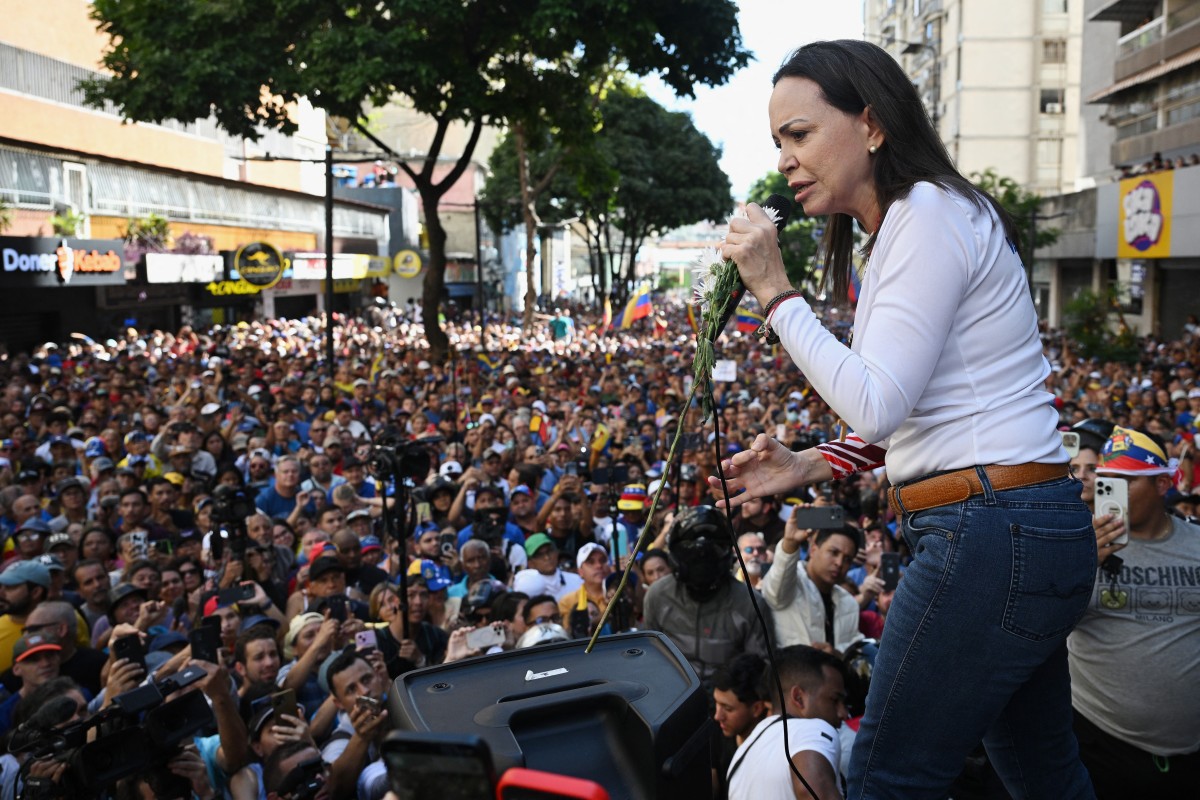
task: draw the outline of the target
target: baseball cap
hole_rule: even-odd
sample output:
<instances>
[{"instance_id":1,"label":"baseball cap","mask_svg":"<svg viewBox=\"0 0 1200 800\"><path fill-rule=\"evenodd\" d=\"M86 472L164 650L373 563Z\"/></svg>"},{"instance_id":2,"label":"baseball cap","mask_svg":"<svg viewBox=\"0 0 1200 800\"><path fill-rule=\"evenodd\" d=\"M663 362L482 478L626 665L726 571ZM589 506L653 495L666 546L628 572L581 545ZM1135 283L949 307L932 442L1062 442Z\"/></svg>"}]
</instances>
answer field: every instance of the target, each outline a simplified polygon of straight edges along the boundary
<instances>
[{"instance_id":1,"label":"baseball cap","mask_svg":"<svg viewBox=\"0 0 1200 800\"><path fill-rule=\"evenodd\" d=\"M355 519L366 518L370 518L370 510L367 508L359 508L352 511L346 515L346 520L349 521Z\"/></svg>"},{"instance_id":2,"label":"baseball cap","mask_svg":"<svg viewBox=\"0 0 1200 800\"><path fill-rule=\"evenodd\" d=\"M281 625L278 619L262 614L254 614L243 619L240 626L240 631L244 632L258 625L265 625L277 630Z\"/></svg>"},{"instance_id":3,"label":"baseball cap","mask_svg":"<svg viewBox=\"0 0 1200 800\"><path fill-rule=\"evenodd\" d=\"M547 545L555 546L553 541L546 533L535 533L526 540L524 545L526 553L528 557L533 557L538 550Z\"/></svg>"},{"instance_id":4,"label":"baseball cap","mask_svg":"<svg viewBox=\"0 0 1200 800\"><path fill-rule=\"evenodd\" d=\"M595 552L600 552L604 554L607 561L608 553L602 545L594 542L590 542L583 545L577 552L576 563L577 566L585 563L589 556Z\"/></svg>"},{"instance_id":5,"label":"baseball cap","mask_svg":"<svg viewBox=\"0 0 1200 800\"><path fill-rule=\"evenodd\" d=\"M28 520L16 529L16 534L25 531L33 531L45 536L49 536L52 532L48 524L40 518L35 517Z\"/></svg>"},{"instance_id":6,"label":"baseball cap","mask_svg":"<svg viewBox=\"0 0 1200 800\"><path fill-rule=\"evenodd\" d=\"M459 476L463 474L463 469L460 463L456 461L451 460L443 463L439 469L439 476L445 478L450 478Z\"/></svg>"},{"instance_id":7,"label":"baseball cap","mask_svg":"<svg viewBox=\"0 0 1200 800\"><path fill-rule=\"evenodd\" d=\"M56 556L48 553L44 553L33 560L35 560L46 566L48 570L52 572L56 571L61 572L65 571L65 566L61 560Z\"/></svg>"},{"instance_id":8,"label":"baseball cap","mask_svg":"<svg viewBox=\"0 0 1200 800\"><path fill-rule=\"evenodd\" d=\"M58 652L62 650L61 645L51 637L38 633L21 636L14 645L12 653L14 662L18 663L38 652Z\"/></svg>"},{"instance_id":9,"label":"baseball cap","mask_svg":"<svg viewBox=\"0 0 1200 800\"><path fill-rule=\"evenodd\" d=\"M645 486L641 484L634 484L626 486L618 502L618 509L624 511L638 511L645 508L647 500L647 494Z\"/></svg>"},{"instance_id":10,"label":"baseball cap","mask_svg":"<svg viewBox=\"0 0 1200 800\"><path fill-rule=\"evenodd\" d=\"M100 472L115 469L115 464L110 458L101 456L95 459L92 463L96 470Z\"/></svg>"},{"instance_id":11,"label":"baseball cap","mask_svg":"<svg viewBox=\"0 0 1200 800\"><path fill-rule=\"evenodd\" d=\"M345 569L337 558L325 555L318 558L313 561L309 570L309 581L315 580L331 572L338 572L345 573Z\"/></svg>"},{"instance_id":12,"label":"baseball cap","mask_svg":"<svg viewBox=\"0 0 1200 800\"><path fill-rule=\"evenodd\" d=\"M461 612L464 617L469 617L484 609L490 609L495 600L507 591L506 587L498 581L485 579L472 586L467 595L463 600L461 606Z\"/></svg>"},{"instance_id":13,"label":"baseball cap","mask_svg":"<svg viewBox=\"0 0 1200 800\"><path fill-rule=\"evenodd\" d=\"M295 657L295 641L302 630L310 624L322 624L325 618L321 613L313 612L307 612L294 616L289 624L287 633L284 639L284 657L289 661Z\"/></svg>"},{"instance_id":14,"label":"baseball cap","mask_svg":"<svg viewBox=\"0 0 1200 800\"><path fill-rule=\"evenodd\" d=\"M375 551L382 550L382 545L378 537L374 536L367 536L362 538L360 548L362 553L365 553L369 551Z\"/></svg>"},{"instance_id":15,"label":"baseball cap","mask_svg":"<svg viewBox=\"0 0 1200 800\"><path fill-rule=\"evenodd\" d=\"M1110 475L1143 476L1166 474L1174 474L1178 465L1170 463L1162 448L1150 437L1141 432L1116 426L1102 449L1097 467L1097 474Z\"/></svg>"},{"instance_id":16,"label":"baseball cap","mask_svg":"<svg viewBox=\"0 0 1200 800\"><path fill-rule=\"evenodd\" d=\"M75 544L70 535L64 532L52 534L46 541L45 548L47 551L51 551L58 547L64 546L75 547Z\"/></svg>"},{"instance_id":17,"label":"baseball cap","mask_svg":"<svg viewBox=\"0 0 1200 800\"><path fill-rule=\"evenodd\" d=\"M76 477L68 477L60 480L56 485L56 493L60 494L71 489L79 489L84 491L88 488L82 480Z\"/></svg>"},{"instance_id":18,"label":"baseball cap","mask_svg":"<svg viewBox=\"0 0 1200 800\"><path fill-rule=\"evenodd\" d=\"M515 487L510 490L510 497L520 494L527 496L532 496L532 492L528 486L522 484Z\"/></svg>"},{"instance_id":19,"label":"baseball cap","mask_svg":"<svg viewBox=\"0 0 1200 800\"><path fill-rule=\"evenodd\" d=\"M0 586L18 586L24 583L33 583L48 589L50 587L51 579L48 568L37 560L15 561L0 574Z\"/></svg>"},{"instance_id":20,"label":"baseball cap","mask_svg":"<svg viewBox=\"0 0 1200 800\"><path fill-rule=\"evenodd\" d=\"M107 447L103 440L97 436L93 436L86 440L84 450L85 457L90 458L96 458L106 456L108 452Z\"/></svg>"},{"instance_id":21,"label":"baseball cap","mask_svg":"<svg viewBox=\"0 0 1200 800\"><path fill-rule=\"evenodd\" d=\"M215 414L222 410L223 406L219 403L211 402L202 406L200 410L200 415L207 416Z\"/></svg>"},{"instance_id":22,"label":"baseball cap","mask_svg":"<svg viewBox=\"0 0 1200 800\"><path fill-rule=\"evenodd\" d=\"M437 592L446 589L453 583L448 568L428 559L424 559L420 561L419 572L413 577L425 586L431 592Z\"/></svg>"},{"instance_id":23,"label":"baseball cap","mask_svg":"<svg viewBox=\"0 0 1200 800\"><path fill-rule=\"evenodd\" d=\"M145 602L148 598L148 594L146 590L135 585L127 583L121 583L114 587L110 591L110 606L114 607L128 597L137 595Z\"/></svg>"}]
</instances>

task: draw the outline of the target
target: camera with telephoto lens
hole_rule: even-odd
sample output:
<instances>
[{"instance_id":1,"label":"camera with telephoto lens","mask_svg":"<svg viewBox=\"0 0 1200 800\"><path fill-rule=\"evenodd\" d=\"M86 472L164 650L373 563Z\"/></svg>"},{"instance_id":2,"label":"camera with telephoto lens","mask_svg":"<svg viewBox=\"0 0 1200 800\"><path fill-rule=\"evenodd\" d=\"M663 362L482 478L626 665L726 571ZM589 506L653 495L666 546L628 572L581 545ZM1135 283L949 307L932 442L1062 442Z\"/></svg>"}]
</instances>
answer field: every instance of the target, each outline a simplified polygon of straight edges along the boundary
<instances>
[{"instance_id":1,"label":"camera with telephoto lens","mask_svg":"<svg viewBox=\"0 0 1200 800\"><path fill-rule=\"evenodd\" d=\"M219 486L212 492L213 508L212 517L215 522L224 525L237 525L243 523L246 518L256 513L255 502L243 488L230 486Z\"/></svg>"},{"instance_id":2,"label":"camera with telephoto lens","mask_svg":"<svg viewBox=\"0 0 1200 800\"><path fill-rule=\"evenodd\" d=\"M368 466L372 474L379 479L388 481L395 477L406 479L418 484L424 481L432 465L432 460L428 447L430 442L413 442L405 440L399 430L393 427L385 428L375 439L368 460Z\"/></svg>"},{"instance_id":3,"label":"camera with telephoto lens","mask_svg":"<svg viewBox=\"0 0 1200 800\"><path fill-rule=\"evenodd\" d=\"M202 692L193 691L166 702L165 698L204 679L207 673L200 666L191 666L160 681L152 681L117 696L109 707L83 720L63 725L75 715L76 703L72 697L56 697L37 710L31 718L12 733L10 752L27 754L29 762L49 760L65 763L67 767L60 780L30 780L20 797L35 800L53 800L107 796L106 790L121 780L163 766L199 733L213 727L214 717Z\"/></svg>"}]
</instances>

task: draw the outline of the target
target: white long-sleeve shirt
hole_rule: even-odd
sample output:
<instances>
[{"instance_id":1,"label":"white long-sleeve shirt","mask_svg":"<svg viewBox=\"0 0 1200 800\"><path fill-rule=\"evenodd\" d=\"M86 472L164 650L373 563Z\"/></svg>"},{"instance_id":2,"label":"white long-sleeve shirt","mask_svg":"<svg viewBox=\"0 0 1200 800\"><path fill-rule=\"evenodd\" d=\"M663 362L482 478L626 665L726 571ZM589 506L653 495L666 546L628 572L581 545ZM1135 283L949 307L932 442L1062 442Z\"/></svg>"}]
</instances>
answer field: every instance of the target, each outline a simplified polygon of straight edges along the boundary
<instances>
[{"instance_id":1,"label":"white long-sleeve shirt","mask_svg":"<svg viewBox=\"0 0 1200 800\"><path fill-rule=\"evenodd\" d=\"M1059 417L1043 384L1051 368L1042 353L1035 313L1021 261L994 212L928 183L917 183L907 197L893 203L883 220L860 292L852 349L842 344L822 326L806 302L799 298L784 301L773 313L771 323L792 358L821 397L866 441L886 447L888 476L895 483L931 472L981 464L1064 463L1069 459L1056 432Z\"/></svg>"}]
</instances>

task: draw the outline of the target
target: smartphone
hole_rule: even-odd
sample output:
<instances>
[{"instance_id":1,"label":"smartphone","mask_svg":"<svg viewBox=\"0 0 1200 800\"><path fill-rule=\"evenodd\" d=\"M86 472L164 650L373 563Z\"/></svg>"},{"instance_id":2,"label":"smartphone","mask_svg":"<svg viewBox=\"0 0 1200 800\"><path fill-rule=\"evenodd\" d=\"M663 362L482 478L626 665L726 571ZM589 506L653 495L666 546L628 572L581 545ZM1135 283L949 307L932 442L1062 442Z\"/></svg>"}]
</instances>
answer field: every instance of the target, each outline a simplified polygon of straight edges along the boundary
<instances>
[{"instance_id":1,"label":"smartphone","mask_svg":"<svg viewBox=\"0 0 1200 800\"><path fill-rule=\"evenodd\" d=\"M469 649L476 650L485 650L493 646L502 644L505 640L506 635L503 629L488 625L469 632L466 637L466 642Z\"/></svg>"},{"instance_id":2,"label":"smartphone","mask_svg":"<svg viewBox=\"0 0 1200 800\"><path fill-rule=\"evenodd\" d=\"M215 628L219 633L221 626L221 617L214 615L209 615L211 616L202 617L200 621L200 626L205 627L210 627Z\"/></svg>"},{"instance_id":3,"label":"smartphone","mask_svg":"<svg viewBox=\"0 0 1200 800\"><path fill-rule=\"evenodd\" d=\"M380 701L367 695L359 695L356 699L356 705L369 710L374 713L378 713L382 705Z\"/></svg>"},{"instance_id":4,"label":"smartphone","mask_svg":"<svg viewBox=\"0 0 1200 800\"><path fill-rule=\"evenodd\" d=\"M799 528L812 530L829 529L839 529L845 526L845 516L844 509L839 506L827 506L825 507L796 507L792 512L791 516L795 518Z\"/></svg>"},{"instance_id":5,"label":"smartphone","mask_svg":"<svg viewBox=\"0 0 1200 800\"><path fill-rule=\"evenodd\" d=\"M1074 458L1078 456L1080 449L1080 436L1078 432L1061 431L1062 443L1070 458Z\"/></svg>"},{"instance_id":6,"label":"smartphone","mask_svg":"<svg viewBox=\"0 0 1200 800\"><path fill-rule=\"evenodd\" d=\"M135 555L139 558L145 558L148 553L148 537L146 532L142 531L135 531L130 534L130 543Z\"/></svg>"},{"instance_id":7,"label":"smartphone","mask_svg":"<svg viewBox=\"0 0 1200 800\"><path fill-rule=\"evenodd\" d=\"M347 621L347 613L346 598L341 595L332 595L326 598L326 605L329 609L331 618L341 622Z\"/></svg>"},{"instance_id":8,"label":"smartphone","mask_svg":"<svg viewBox=\"0 0 1200 800\"><path fill-rule=\"evenodd\" d=\"M146 668L145 660L146 652L139 636L133 635L113 640L112 645L113 654L116 659L127 659L139 664L144 672Z\"/></svg>"},{"instance_id":9,"label":"smartphone","mask_svg":"<svg viewBox=\"0 0 1200 800\"><path fill-rule=\"evenodd\" d=\"M215 664L221 664L219 650L221 646L220 621L218 617L213 616L205 619L206 624L202 624L189 633L189 642L191 646L191 655L193 659ZM216 625L206 622L209 618L217 621Z\"/></svg>"},{"instance_id":10,"label":"smartphone","mask_svg":"<svg viewBox=\"0 0 1200 800\"><path fill-rule=\"evenodd\" d=\"M579 466L577 462L571 461L566 464L564 469L565 475L575 476L579 475Z\"/></svg>"},{"instance_id":11,"label":"smartphone","mask_svg":"<svg viewBox=\"0 0 1200 800\"><path fill-rule=\"evenodd\" d=\"M1121 519L1128 528L1128 483L1124 478L1097 477L1095 481L1094 502L1096 516L1112 515ZM1113 541L1112 544L1128 544L1128 529Z\"/></svg>"},{"instance_id":12,"label":"smartphone","mask_svg":"<svg viewBox=\"0 0 1200 800\"><path fill-rule=\"evenodd\" d=\"M418 525L432 519L431 506L430 502L418 502L416 505L416 511L417 523Z\"/></svg>"},{"instance_id":13,"label":"smartphone","mask_svg":"<svg viewBox=\"0 0 1200 800\"><path fill-rule=\"evenodd\" d=\"M218 590L218 603L223 606L251 600L255 595L253 584L242 584L225 589Z\"/></svg>"},{"instance_id":14,"label":"smartphone","mask_svg":"<svg viewBox=\"0 0 1200 800\"><path fill-rule=\"evenodd\" d=\"M698 469L696 465L692 464L682 464L680 467L680 479L685 482L691 482L696 480Z\"/></svg>"},{"instance_id":15,"label":"smartphone","mask_svg":"<svg viewBox=\"0 0 1200 800\"><path fill-rule=\"evenodd\" d=\"M439 535L439 547L443 555L450 556L457 552L457 535L453 533L448 532Z\"/></svg>"},{"instance_id":16,"label":"smartphone","mask_svg":"<svg viewBox=\"0 0 1200 800\"><path fill-rule=\"evenodd\" d=\"M885 552L880 554L880 566L879 577L884 581L884 591L894 591L897 587L900 576L900 571L901 559L900 554L896 553Z\"/></svg>"},{"instance_id":17,"label":"smartphone","mask_svg":"<svg viewBox=\"0 0 1200 800\"><path fill-rule=\"evenodd\" d=\"M384 741L382 752L391 790L402 800L416 800L429 797L456 798L486 798L495 796L496 776L489 748L481 738L473 735L424 733L405 731L392 731Z\"/></svg>"},{"instance_id":18,"label":"smartphone","mask_svg":"<svg viewBox=\"0 0 1200 800\"><path fill-rule=\"evenodd\" d=\"M781 442L786 436L786 424L777 424L775 430L775 438Z\"/></svg>"},{"instance_id":19,"label":"smartphone","mask_svg":"<svg viewBox=\"0 0 1200 800\"><path fill-rule=\"evenodd\" d=\"M271 706L274 712L276 723L280 720L284 714L299 718L300 717L295 690L289 689L271 695Z\"/></svg>"},{"instance_id":20,"label":"smartphone","mask_svg":"<svg viewBox=\"0 0 1200 800\"><path fill-rule=\"evenodd\" d=\"M355 634L355 642L357 651L365 651L377 649L377 635L375 630L368 629Z\"/></svg>"}]
</instances>

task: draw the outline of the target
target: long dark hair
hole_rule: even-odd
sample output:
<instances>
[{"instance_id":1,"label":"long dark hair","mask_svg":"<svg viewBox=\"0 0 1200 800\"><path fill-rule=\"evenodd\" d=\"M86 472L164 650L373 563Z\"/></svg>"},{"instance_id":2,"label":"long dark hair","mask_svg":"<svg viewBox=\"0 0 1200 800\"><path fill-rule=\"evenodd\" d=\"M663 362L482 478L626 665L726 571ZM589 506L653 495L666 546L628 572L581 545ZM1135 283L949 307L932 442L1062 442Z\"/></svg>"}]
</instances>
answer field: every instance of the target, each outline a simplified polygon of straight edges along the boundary
<instances>
[{"instance_id":1,"label":"long dark hair","mask_svg":"<svg viewBox=\"0 0 1200 800\"><path fill-rule=\"evenodd\" d=\"M999 203L962 176L955 167L912 83L894 59L883 49L865 41L839 40L810 43L791 53L773 77L772 85L787 77L807 78L818 85L827 103L843 112L858 116L866 107L885 135L885 143L873 157L873 174L879 207L884 216L892 203L905 197L916 183L924 180L968 199L982 211L989 205L994 209L1011 243L1018 241L1015 223ZM847 214L830 214L819 250L826 262L821 288L828 289L832 280L832 294L836 303L846 303L852 266L854 219ZM869 255L875 242L877 231L868 239L863 251Z\"/></svg>"}]
</instances>

